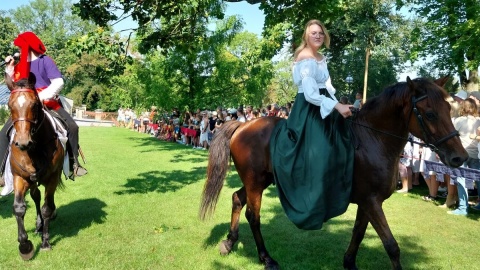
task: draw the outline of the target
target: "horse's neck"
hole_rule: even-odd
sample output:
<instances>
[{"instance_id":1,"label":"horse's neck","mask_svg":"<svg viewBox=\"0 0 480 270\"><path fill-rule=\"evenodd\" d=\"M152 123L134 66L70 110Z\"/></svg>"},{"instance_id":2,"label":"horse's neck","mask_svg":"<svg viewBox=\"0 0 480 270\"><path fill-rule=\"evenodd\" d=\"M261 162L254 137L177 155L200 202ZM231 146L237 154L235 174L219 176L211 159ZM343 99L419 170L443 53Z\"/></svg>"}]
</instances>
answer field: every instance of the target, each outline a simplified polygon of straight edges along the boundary
<instances>
[{"instance_id":1,"label":"horse's neck","mask_svg":"<svg viewBox=\"0 0 480 270\"><path fill-rule=\"evenodd\" d=\"M54 138L55 130L55 129L51 122L48 118L47 111L46 113L43 109L39 111L38 119L39 117L38 129L35 134L38 138L45 139ZM43 141L43 143L48 143L47 141Z\"/></svg>"},{"instance_id":2,"label":"horse's neck","mask_svg":"<svg viewBox=\"0 0 480 270\"><path fill-rule=\"evenodd\" d=\"M408 129L406 116L404 114L403 109L385 106L385 110L361 110L357 118L358 125L355 125L355 131L360 140L368 138L368 140L383 145L382 149L389 151L401 151L404 147L408 134Z\"/></svg>"}]
</instances>

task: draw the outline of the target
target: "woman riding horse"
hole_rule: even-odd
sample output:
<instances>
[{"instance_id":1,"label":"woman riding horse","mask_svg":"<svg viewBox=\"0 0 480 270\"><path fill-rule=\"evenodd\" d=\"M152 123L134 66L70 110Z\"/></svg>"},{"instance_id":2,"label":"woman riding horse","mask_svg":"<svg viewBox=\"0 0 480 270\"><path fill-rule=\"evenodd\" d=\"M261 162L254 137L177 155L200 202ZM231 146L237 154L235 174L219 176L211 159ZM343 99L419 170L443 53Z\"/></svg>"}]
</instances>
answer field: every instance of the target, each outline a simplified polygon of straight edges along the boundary
<instances>
[{"instance_id":1,"label":"woman riding horse","mask_svg":"<svg viewBox=\"0 0 480 270\"><path fill-rule=\"evenodd\" d=\"M256 244L258 256L267 269L278 269L278 264L267 251L261 231L260 212L263 192L270 184L276 184L284 208L288 216L297 226L308 229L318 229L325 220L344 212L350 201L358 205L356 218L350 244L344 255L343 265L344 269L357 269L356 257L369 223L373 226L379 236L390 259L393 269L401 269L400 249L390 229L382 208L383 202L391 196L396 186L396 177L400 154L404 147L409 132L425 141L425 147L433 148L445 165L455 167L461 166L468 156L459 139L450 117L450 105L445 100L448 94L443 88L448 78L443 78L434 82L421 78L393 85L385 89L382 94L367 101L353 119L348 119L353 135L351 139L343 118L332 109L338 105L327 85L328 75L326 65L313 54L310 58L297 63L294 68L294 78L297 85L301 86L288 121L275 117L262 117L243 124L233 120L224 124L214 137L210 147L206 182L204 187L200 209L200 217L204 218L214 211L224 182L231 158L243 184L241 188L233 193L229 234L220 244L220 252L225 255L231 252L239 237L239 220L242 209L246 206L245 214ZM320 44L322 34L326 36L325 28L314 22L315 28L307 27L304 38L308 35L311 44ZM303 149L295 144L305 144L310 143ZM347 112L337 109L340 114L348 116ZM316 84L320 88L326 88L317 93ZM276 158L277 153L288 160ZM304 195L300 199L294 195Z\"/></svg>"}]
</instances>

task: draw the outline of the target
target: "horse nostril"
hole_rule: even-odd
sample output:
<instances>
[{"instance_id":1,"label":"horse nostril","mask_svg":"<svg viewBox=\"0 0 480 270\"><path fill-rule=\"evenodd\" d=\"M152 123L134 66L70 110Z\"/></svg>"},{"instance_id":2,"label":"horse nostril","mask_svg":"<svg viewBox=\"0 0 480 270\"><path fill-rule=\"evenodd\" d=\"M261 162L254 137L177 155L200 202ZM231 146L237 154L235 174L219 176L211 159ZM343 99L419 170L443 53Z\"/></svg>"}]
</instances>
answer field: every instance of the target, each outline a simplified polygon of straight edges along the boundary
<instances>
[{"instance_id":1,"label":"horse nostril","mask_svg":"<svg viewBox=\"0 0 480 270\"><path fill-rule=\"evenodd\" d=\"M450 161L452 166L457 167L461 166L463 164L464 160L463 158L456 156L458 157L453 157Z\"/></svg>"}]
</instances>

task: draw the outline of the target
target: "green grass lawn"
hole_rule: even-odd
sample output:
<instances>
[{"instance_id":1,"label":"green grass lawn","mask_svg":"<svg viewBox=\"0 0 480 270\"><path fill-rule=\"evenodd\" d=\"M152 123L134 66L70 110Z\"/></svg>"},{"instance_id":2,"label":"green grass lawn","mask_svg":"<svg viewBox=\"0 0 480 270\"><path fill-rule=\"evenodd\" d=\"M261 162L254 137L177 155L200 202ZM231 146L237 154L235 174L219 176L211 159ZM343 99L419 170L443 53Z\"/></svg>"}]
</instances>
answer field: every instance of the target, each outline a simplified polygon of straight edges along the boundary
<instances>
[{"instance_id":1,"label":"green grass lawn","mask_svg":"<svg viewBox=\"0 0 480 270\"><path fill-rule=\"evenodd\" d=\"M205 179L207 152L174 143L160 141L147 135L119 128L81 127L80 141L87 160L88 174L74 181L65 181L66 189L58 191L56 198L58 216L51 224L50 230L53 249L49 251L39 251L40 237L34 234L35 212L32 199L27 195L27 213L25 218L27 231L36 248L36 255L29 261L23 261L18 254L16 221L12 213L13 196L0 198L0 269L242 269L264 269L258 261L254 240L243 213L240 225L240 239L229 256L220 256L217 245L228 234L231 206L231 193L240 187L241 183L235 171L228 174L215 214L211 220L203 222L197 218L201 193ZM480 213L473 213L466 217L446 215L446 210L420 198L427 193L426 187L419 187L409 194L395 194L383 204L391 229L401 248L401 259L404 269L478 269L478 239L480 231ZM262 229L266 244L272 257L277 260L283 269L342 269L343 255L349 243L354 222L356 205L351 205L346 213L325 223L323 229L316 231L305 231L297 229L286 217L277 198L275 187L269 187L265 192L262 211ZM390 269L390 262L381 242L373 228L369 226L357 258L357 265L362 269Z\"/></svg>"}]
</instances>

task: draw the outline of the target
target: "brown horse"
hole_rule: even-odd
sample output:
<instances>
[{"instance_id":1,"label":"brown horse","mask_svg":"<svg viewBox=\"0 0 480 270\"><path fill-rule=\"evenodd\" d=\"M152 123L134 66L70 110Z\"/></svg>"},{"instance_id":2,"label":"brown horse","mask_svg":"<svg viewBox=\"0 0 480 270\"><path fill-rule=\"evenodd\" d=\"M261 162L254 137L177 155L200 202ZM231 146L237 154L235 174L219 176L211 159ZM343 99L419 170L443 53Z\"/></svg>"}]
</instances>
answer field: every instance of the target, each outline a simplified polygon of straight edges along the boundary
<instances>
[{"instance_id":1,"label":"brown horse","mask_svg":"<svg viewBox=\"0 0 480 270\"><path fill-rule=\"evenodd\" d=\"M14 199L13 210L17 221L19 248L20 256L25 260L32 259L34 252L34 247L28 236L24 226L24 218L26 211L25 195L28 189L35 204L37 214L36 225L36 232L42 235L41 250L50 250L49 235L49 224L55 213L54 195L58 186L62 186L61 176L64 158L64 149L51 122L47 118L46 113L35 89L35 76L31 73L29 78L15 82L6 74L5 81L11 92L8 104L10 109L14 132L10 147L10 162L14 186ZM45 188L45 197L43 205L40 209L41 194L38 186L42 184Z\"/></svg>"},{"instance_id":2,"label":"brown horse","mask_svg":"<svg viewBox=\"0 0 480 270\"><path fill-rule=\"evenodd\" d=\"M450 105L446 102L447 92L442 88L448 78L443 78L433 82L426 79L411 80L407 77L407 82L398 83L385 89L382 94L369 100L351 121L352 128L356 143L352 189L350 201L358 205L356 219L350 244L344 256L343 266L347 269L356 269L356 255L364 236L368 223L372 225L381 239L394 269L401 269L399 247L391 232L382 208L383 201L389 198L395 189L399 158L407 140L409 132L423 140L426 144L437 152L444 164L454 167L461 166L468 156L458 137L458 132L454 129L450 116ZM233 201L230 230L227 239L220 244L221 254L228 254L238 239L239 219L242 208L247 205L246 216L254 237L260 261L265 264L265 269L277 269L278 265L266 250L260 228L260 210L263 190L274 182L269 147L271 132L280 119L273 117L263 117L247 123L233 121L225 123L215 136L210 148L206 182L204 187L200 211L200 219L213 213L227 172L230 156L244 185L231 196Z\"/></svg>"}]
</instances>

